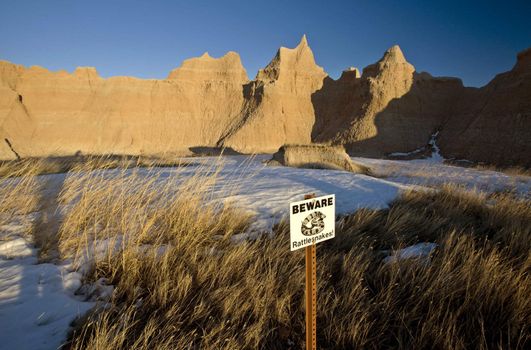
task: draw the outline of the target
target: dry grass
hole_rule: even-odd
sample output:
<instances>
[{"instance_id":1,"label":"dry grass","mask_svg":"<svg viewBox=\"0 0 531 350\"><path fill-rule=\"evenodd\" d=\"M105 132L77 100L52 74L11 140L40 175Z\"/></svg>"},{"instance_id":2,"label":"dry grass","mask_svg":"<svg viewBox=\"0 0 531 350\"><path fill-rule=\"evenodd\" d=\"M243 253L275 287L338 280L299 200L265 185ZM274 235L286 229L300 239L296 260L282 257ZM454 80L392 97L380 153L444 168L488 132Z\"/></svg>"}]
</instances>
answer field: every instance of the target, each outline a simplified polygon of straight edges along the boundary
<instances>
[{"instance_id":1,"label":"dry grass","mask_svg":"<svg viewBox=\"0 0 531 350\"><path fill-rule=\"evenodd\" d=\"M29 164L24 164L20 167L12 170L9 177L4 179L0 179L0 227L10 223L15 219L23 217L38 210L40 206L39 203L41 187L36 178L36 170L34 166ZM1 240L9 237L0 237ZM31 232L25 232L25 234L31 234Z\"/></svg>"},{"instance_id":2,"label":"dry grass","mask_svg":"<svg viewBox=\"0 0 531 350\"><path fill-rule=\"evenodd\" d=\"M68 177L59 196L59 202L63 205L70 207L59 232L60 248L63 256L77 259L84 256L98 241L117 240L123 246L137 248L143 245L152 245L156 247L174 242L182 230L192 230L197 241L220 239L225 240L234 233L245 230L249 218L243 215L235 216L229 204L217 202L205 205L206 201L211 203L215 196L212 191L221 168L215 165L199 167L191 178L182 179L178 171L162 179L160 172L152 168L141 174L140 168L130 171L123 169L112 173L104 172L80 172L76 175Z\"/></svg>"},{"instance_id":3,"label":"dry grass","mask_svg":"<svg viewBox=\"0 0 531 350\"><path fill-rule=\"evenodd\" d=\"M507 175L515 177L531 177L531 170L529 167L519 166L518 165L512 166L501 167L494 165L490 164L469 162L468 161L464 162L448 160L444 162L453 165L462 166L472 168L477 170L486 171L490 171L501 172Z\"/></svg>"},{"instance_id":4,"label":"dry grass","mask_svg":"<svg viewBox=\"0 0 531 350\"><path fill-rule=\"evenodd\" d=\"M304 252L289 252L289 227L284 223L277 225L273 238L265 236L256 240L234 243L229 239L233 234L243 232L252 219L224 203L209 204L219 172L214 168L199 170L193 179L184 182L178 176L162 179L154 169L145 169L151 176L140 175L137 170L115 170L105 173L73 170L65 181L57 202L70 208L60 226L58 245L61 255L91 267L87 280L94 281L103 277L116 288L112 298L78 322L66 347L74 349L301 349L304 345ZM364 210L340 219L335 239L318 245L318 342L321 349L384 348L409 349L524 349L530 347L531 303L530 259L531 237L531 204L500 193L492 198L446 185L439 192L408 192L384 211ZM417 242L436 242L438 247L429 259L409 259L387 264L382 262L383 250L396 249Z\"/></svg>"},{"instance_id":5,"label":"dry grass","mask_svg":"<svg viewBox=\"0 0 531 350\"><path fill-rule=\"evenodd\" d=\"M6 160L0 161L0 178L5 177L25 175L39 175L65 173L72 170L80 167L84 170L107 169L121 168L125 169L141 167L177 167L195 165L192 160L185 160L181 157L171 157L167 156L155 157L149 157L122 155L107 155L103 156L83 155L77 156L54 157L42 158L27 158L19 160Z\"/></svg>"},{"instance_id":6,"label":"dry grass","mask_svg":"<svg viewBox=\"0 0 531 350\"><path fill-rule=\"evenodd\" d=\"M439 193L408 193L387 211L363 211L343 219L336 240L319 246L319 348L341 349L360 348L434 348L451 349L524 348L529 345L528 328L531 314L529 270L530 214L529 204L500 195L495 206L487 206L481 195L447 187ZM214 225L206 219L201 227L182 226L164 254L160 254L155 246L147 251L141 251L133 245L97 264L94 278L107 277L117 288L112 308L96 312L73 334L71 348L252 349L302 348L304 339L303 298L303 254L288 252L288 228L284 225L277 226L275 239L266 238L240 244L224 244L212 238L214 232L235 232L232 220L246 221L234 212L232 217L224 217ZM434 241L440 245L430 263L412 260L383 265L381 251L419 241Z\"/></svg>"}]
</instances>

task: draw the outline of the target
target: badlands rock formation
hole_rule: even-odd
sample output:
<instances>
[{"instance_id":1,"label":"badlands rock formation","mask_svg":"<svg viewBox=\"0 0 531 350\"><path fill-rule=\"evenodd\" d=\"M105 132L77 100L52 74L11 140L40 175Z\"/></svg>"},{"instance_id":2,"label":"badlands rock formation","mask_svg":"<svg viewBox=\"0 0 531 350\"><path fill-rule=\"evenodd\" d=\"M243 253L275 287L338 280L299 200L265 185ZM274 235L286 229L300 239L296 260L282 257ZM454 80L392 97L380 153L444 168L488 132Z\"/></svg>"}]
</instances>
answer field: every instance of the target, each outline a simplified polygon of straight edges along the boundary
<instances>
[{"instance_id":1,"label":"badlands rock formation","mask_svg":"<svg viewBox=\"0 0 531 350\"><path fill-rule=\"evenodd\" d=\"M206 54L198 58L186 60L181 67L172 71L167 80L145 80L126 77L100 78L94 68L79 68L72 74L63 71L54 73L39 67L26 68L0 61L0 133L2 144L0 159L14 156L3 140L7 138L18 153L23 156L69 155L79 151L86 153L154 154L169 152L182 153L194 146L214 146L233 119L237 117L243 105L242 86L248 79L237 53L230 52L223 57L215 60Z\"/></svg>"},{"instance_id":2,"label":"badlands rock formation","mask_svg":"<svg viewBox=\"0 0 531 350\"><path fill-rule=\"evenodd\" d=\"M326 141L345 145L349 153L359 155L380 157L393 152L406 152L417 149L426 145L431 134L439 128L450 113L455 99L463 88L461 80L450 78L434 78L426 73L416 73L414 67L408 63L399 47L395 46L386 52L380 61L365 68L361 77L344 72L338 81L329 80L325 83L324 88L314 96L318 121L314 129L314 140L322 142Z\"/></svg>"},{"instance_id":3,"label":"badlands rock formation","mask_svg":"<svg viewBox=\"0 0 531 350\"><path fill-rule=\"evenodd\" d=\"M441 151L445 156L460 159L467 159L482 162L506 165L511 165L515 164L531 168L531 47L518 55L516 64L511 71L497 75L490 83L479 89L468 89L460 98L460 109L451 114L447 121L441 129L440 142Z\"/></svg>"},{"instance_id":4,"label":"badlands rock formation","mask_svg":"<svg viewBox=\"0 0 531 350\"><path fill-rule=\"evenodd\" d=\"M315 121L314 110L310 96L321 87L326 74L321 67L316 65L313 54L307 43L307 39L304 35L298 46L293 49L281 47L273 59L266 68L258 72L256 79L244 87L245 103L242 111L239 117L220 141L219 145L247 153L254 152L274 152L282 145L289 143L307 144L311 142L311 131Z\"/></svg>"},{"instance_id":5,"label":"badlands rock formation","mask_svg":"<svg viewBox=\"0 0 531 350\"><path fill-rule=\"evenodd\" d=\"M317 64L304 36L298 46L293 49L281 47L267 67L259 71L255 80L249 81L238 54L231 52L220 58L212 58L208 54L187 60L162 80L147 80L125 77L101 78L94 68L78 68L71 74L64 71L52 72L40 67L27 68L0 60L0 159L35 156L70 155L78 152L97 154L185 154L196 148L228 147L240 152L273 152L285 144L307 144L314 142L343 145L351 155L382 157L394 152L410 152L426 146L432 134L439 130L438 144L444 157L508 165L531 166L531 51L527 50L518 55L517 63L511 71L497 76L483 88L466 88L459 79L433 77L427 73L418 73L406 59L398 46L391 47L378 62L365 68L362 74L355 68L348 68L338 80L332 80Z\"/></svg>"},{"instance_id":6,"label":"badlands rock formation","mask_svg":"<svg viewBox=\"0 0 531 350\"><path fill-rule=\"evenodd\" d=\"M529 49L518 55L518 61L513 70L499 75L486 86L480 89L464 87L458 78L434 77L427 73L417 73L405 59L399 47L395 46L387 51L379 62L365 68L361 77L347 71L336 81L326 78L322 88L312 96L316 112L316 121L312 134L312 141L343 144L351 155L382 157L395 152L411 152L426 147L431 135L440 130L438 141L442 153L446 158L464 159L501 165L517 165L531 166L531 80L531 50Z\"/></svg>"}]
</instances>

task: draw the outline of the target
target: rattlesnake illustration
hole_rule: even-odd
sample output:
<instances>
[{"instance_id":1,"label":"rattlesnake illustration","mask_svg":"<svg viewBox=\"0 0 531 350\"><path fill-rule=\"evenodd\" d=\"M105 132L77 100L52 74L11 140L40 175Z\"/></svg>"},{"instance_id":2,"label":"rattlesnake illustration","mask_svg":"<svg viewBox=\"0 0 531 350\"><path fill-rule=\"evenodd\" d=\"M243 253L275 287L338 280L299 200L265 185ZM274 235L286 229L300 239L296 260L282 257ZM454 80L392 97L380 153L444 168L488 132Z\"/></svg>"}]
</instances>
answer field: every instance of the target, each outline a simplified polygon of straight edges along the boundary
<instances>
[{"instance_id":1,"label":"rattlesnake illustration","mask_svg":"<svg viewBox=\"0 0 531 350\"><path fill-rule=\"evenodd\" d=\"M324 221L325 215L319 211L316 211L305 218L302 222L301 231L303 235L308 236L312 236L318 234L324 230Z\"/></svg>"}]
</instances>

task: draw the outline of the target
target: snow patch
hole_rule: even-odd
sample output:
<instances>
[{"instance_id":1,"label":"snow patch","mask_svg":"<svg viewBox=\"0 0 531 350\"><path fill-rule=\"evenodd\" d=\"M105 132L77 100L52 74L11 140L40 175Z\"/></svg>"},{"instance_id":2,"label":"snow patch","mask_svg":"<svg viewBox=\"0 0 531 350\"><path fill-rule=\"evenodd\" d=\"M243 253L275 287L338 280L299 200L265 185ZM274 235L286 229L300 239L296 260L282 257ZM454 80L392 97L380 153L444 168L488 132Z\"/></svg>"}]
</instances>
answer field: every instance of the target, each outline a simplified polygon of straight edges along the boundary
<instances>
[{"instance_id":1,"label":"snow patch","mask_svg":"<svg viewBox=\"0 0 531 350\"><path fill-rule=\"evenodd\" d=\"M439 131L437 131L431 135L429 140L428 145L432 152L430 157L424 157L424 160L439 163L443 163L444 159L440 153L440 149L436 143L437 136L439 135ZM415 155L421 153L426 152L428 149L427 145L419 148L409 152L394 152L387 155L390 157L406 157Z\"/></svg>"},{"instance_id":2,"label":"snow patch","mask_svg":"<svg viewBox=\"0 0 531 350\"><path fill-rule=\"evenodd\" d=\"M436 143L436 140L439 134L439 131L437 131L433 134L432 134L430 139L429 144L432 148L432 154L430 158L427 159L433 162L441 163L445 160L444 159L440 153L440 149Z\"/></svg>"},{"instance_id":3,"label":"snow patch","mask_svg":"<svg viewBox=\"0 0 531 350\"><path fill-rule=\"evenodd\" d=\"M95 304L81 301L74 294L81 285L81 274L74 272L69 272L67 267L47 263L37 264L37 250L22 237L0 244L0 307L0 349L58 349L66 337L70 323L77 317L87 312Z\"/></svg>"},{"instance_id":4,"label":"snow patch","mask_svg":"<svg viewBox=\"0 0 531 350\"><path fill-rule=\"evenodd\" d=\"M24 238L20 237L6 242L0 243L0 258L5 260L10 259L23 258L27 258L36 255L36 249L29 243Z\"/></svg>"},{"instance_id":5,"label":"snow patch","mask_svg":"<svg viewBox=\"0 0 531 350\"><path fill-rule=\"evenodd\" d=\"M394 251L391 255L383 259L384 263L391 263L399 261L399 260L417 258L428 258L438 245L434 243L420 243L405 248Z\"/></svg>"},{"instance_id":6,"label":"snow patch","mask_svg":"<svg viewBox=\"0 0 531 350\"><path fill-rule=\"evenodd\" d=\"M420 153L424 151L425 151L425 147L422 147L415 150L408 152L394 152L389 154L389 156L408 156Z\"/></svg>"},{"instance_id":7,"label":"snow patch","mask_svg":"<svg viewBox=\"0 0 531 350\"><path fill-rule=\"evenodd\" d=\"M415 187L368 176L339 170L304 169L287 167L269 167L262 163L270 157L270 155L251 156L227 156L223 158L223 166L217 174L216 182L207 190L209 203L217 205L230 205L254 216L250 230L240 238L251 237L271 231L274 225L287 216L289 211L288 206L290 202L301 200L305 194L313 193L317 195L336 194L336 211L338 215L351 213L360 208L382 209L403 192ZM164 186L168 180L176 187L197 174L198 167L160 168L153 170L142 169L121 171L127 175L133 172L142 177L158 177L154 186ZM220 161L217 157L205 157L195 160L200 166L205 165L205 175L213 172L208 168ZM119 174L114 170L107 170L107 176L111 177ZM94 176L103 176L95 172Z\"/></svg>"}]
</instances>

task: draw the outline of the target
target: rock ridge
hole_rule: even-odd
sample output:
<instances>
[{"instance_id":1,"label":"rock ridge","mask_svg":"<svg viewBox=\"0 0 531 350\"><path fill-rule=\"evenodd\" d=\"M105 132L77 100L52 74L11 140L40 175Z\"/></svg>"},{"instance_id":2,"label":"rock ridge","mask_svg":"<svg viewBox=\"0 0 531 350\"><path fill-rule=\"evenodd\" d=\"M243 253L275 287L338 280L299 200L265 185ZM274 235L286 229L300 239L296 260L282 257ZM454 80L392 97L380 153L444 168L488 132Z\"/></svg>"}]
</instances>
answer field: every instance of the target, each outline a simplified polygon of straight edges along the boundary
<instances>
[{"instance_id":1,"label":"rock ridge","mask_svg":"<svg viewBox=\"0 0 531 350\"><path fill-rule=\"evenodd\" d=\"M515 65L510 71L496 75L488 84L480 88L464 87L461 79L449 77L434 77L426 72L416 72L398 45L390 47L377 62L359 70L353 67L345 69L337 80L331 79L316 62L307 38L305 34L294 48L280 47L267 66L259 70L254 80L250 80L238 54L231 51L216 59L206 52L201 56L185 60L164 79L140 79L129 77L102 78L94 67L78 67L71 73L64 71L53 72L39 66L26 67L0 60L0 140L8 139L11 146L0 141L0 159L13 159L12 147L22 157L69 155L77 153L150 155L167 154L189 154L197 147L227 147L242 153L273 153L285 144L307 145L314 143L343 146L350 155L380 157L396 152L408 152L425 147L434 133L440 131L437 141L443 157L504 165L531 167L531 47L518 53Z\"/></svg>"}]
</instances>

